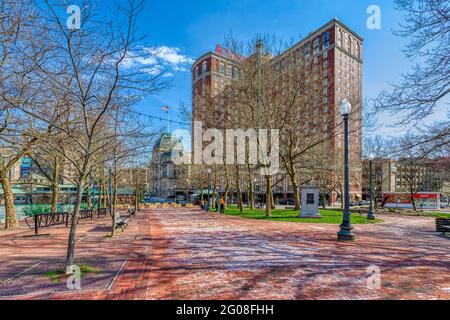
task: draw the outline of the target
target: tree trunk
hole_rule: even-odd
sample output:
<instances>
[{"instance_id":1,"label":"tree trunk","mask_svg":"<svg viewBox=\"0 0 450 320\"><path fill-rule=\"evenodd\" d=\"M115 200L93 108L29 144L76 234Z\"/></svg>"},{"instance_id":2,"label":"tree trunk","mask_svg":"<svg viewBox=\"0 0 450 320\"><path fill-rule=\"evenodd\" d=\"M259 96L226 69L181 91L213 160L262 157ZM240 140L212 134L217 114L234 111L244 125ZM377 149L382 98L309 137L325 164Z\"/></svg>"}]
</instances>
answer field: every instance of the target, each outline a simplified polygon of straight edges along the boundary
<instances>
[{"instance_id":1,"label":"tree trunk","mask_svg":"<svg viewBox=\"0 0 450 320\"><path fill-rule=\"evenodd\" d=\"M326 209L326 194L323 193L322 196L322 208L325 209Z\"/></svg>"},{"instance_id":2,"label":"tree trunk","mask_svg":"<svg viewBox=\"0 0 450 320\"><path fill-rule=\"evenodd\" d=\"M56 184L55 181L52 181L52 193L51 208L51 212L57 212L57 208L59 191L59 185L56 181Z\"/></svg>"},{"instance_id":3,"label":"tree trunk","mask_svg":"<svg viewBox=\"0 0 450 320\"><path fill-rule=\"evenodd\" d=\"M299 211L301 203L300 202L300 196L299 187L297 182L295 178L295 173L290 173L289 176L293 187L294 197L294 210Z\"/></svg>"},{"instance_id":4,"label":"tree trunk","mask_svg":"<svg viewBox=\"0 0 450 320\"><path fill-rule=\"evenodd\" d=\"M58 157L54 157L54 167L52 181L52 195L51 208L51 212L57 212L57 208L59 191L59 185L60 165L60 161Z\"/></svg>"},{"instance_id":5,"label":"tree trunk","mask_svg":"<svg viewBox=\"0 0 450 320\"><path fill-rule=\"evenodd\" d=\"M67 253L65 265L65 270L66 274L70 274L73 272L72 267L74 263L75 252L76 234L78 221L82 198L84 177L81 177L78 182L78 188L76 196L76 200L74 210L72 214L72 218L68 242Z\"/></svg>"},{"instance_id":6,"label":"tree trunk","mask_svg":"<svg viewBox=\"0 0 450 320\"><path fill-rule=\"evenodd\" d=\"M412 187L410 189L410 197L413 208L413 211L416 212L417 210L414 198L414 193Z\"/></svg>"},{"instance_id":7,"label":"tree trunk","mask_svg":"<svg viewBox=\"0 0 450 320\"><path fill-rule=\"evenodd\" d=\"M242 193L241 189L239 176L237 174L236 183L237 192L238 202L238 207L240 211L240 213L243 213L244 210L243 205L242 197Z\"/></svg>"},{"instance_id":8,"label":"tree trunk","mask_svg":"<svg viewBox=\"0 0 450 320\"><path fill-rule=\"evenodd\" d=\"M88 209L92 209L93 207L91 199L91 194L90 185L88 184L86 188L86 199L87 207Z\"/></svg>"},{"instance_id":9,"label":"tree trunk","mask_svg":"<svg viewBox=\"0 0 450 320\"><path fill-rule=\"evenodd\" d=\"M0 183L2 186L4 194L5 206L5 229L15 229L18 225L14 203L14 197L9 180L7 177L7 172L0 172Z\"/></svg>"},{"instance_id":10,"label":"tree trunk","mask_svg":"<svg viewBox=\"0 0 450 320\"><path fill-rule=\"evenodd\" d=\"M134 206L135 204L135 210L138 211L139 209L139 192L138 188L136 188L135 197L134 201L135 200Z\"/></svg>"},{"instance_id":11,"label":"tree trunk","mask_svg":"<svg viewBox=\"0 0 450 320\"><path fill-rule=\"evenodd\" d=\"M98 208L102 207L103 195L103 188L102 181L100 181L99 184L99 193L97 201L98 201L97 205L97 209Z\"/></svg>"},{"instance_id":12,"label":"tree trunk","mask_svg":"<svg viewBox=\"0 0 450 320\"><path fill-rule=\"evenodd\" d=\"M266 182L266 208L265 213L266 217L270 217L272 214L272 192L271 188L272 184L272 179L270 175L266 175L268 176L265 176Z\"/></svg>"},{"instance_id":13,"label":"tree trunk","mask_svg":"<svg viewBox=\"0 0 450 320\"><path fill-rule=\"evenodd\" d=\"M276 205L275 196L272 190L272 189L270 190L271 196L271 203L272 207L271 205L272 210L276 208Z\"/></svg>"},{"instance_id":14,"label":"tree trunk","mask_svg":"<svg viewBox=\"0 0 450 320\"><path fill-rule=\"evenodd\" d=\"M254 184L252 180L250 180L249 187L249 201L250 209L254 209L255 207L254 189L255 188Z\"/></svg>"},{"instance_id":15,"label":"tree trunk","mask_svg":"<svg viewBox=\"0 0 450 320\"><path fill-rule=\"evenodd\" d=\"M212 199L212 208L215 209L215 205L216 193L216 185L213 185L214 190L213 188Z\"/></svg>"},{"instance_id":16,"label":"tree trunk","mask_svg":"<svg viewBox=\"0 0 450 320\"><path fill-rule=\"evenodd\" d=\"M228 199L229 188L229 184L227 182L224 192L224 199L225 203L224 205L225 209L227 207Z\"/></svg>"}]
</instances>

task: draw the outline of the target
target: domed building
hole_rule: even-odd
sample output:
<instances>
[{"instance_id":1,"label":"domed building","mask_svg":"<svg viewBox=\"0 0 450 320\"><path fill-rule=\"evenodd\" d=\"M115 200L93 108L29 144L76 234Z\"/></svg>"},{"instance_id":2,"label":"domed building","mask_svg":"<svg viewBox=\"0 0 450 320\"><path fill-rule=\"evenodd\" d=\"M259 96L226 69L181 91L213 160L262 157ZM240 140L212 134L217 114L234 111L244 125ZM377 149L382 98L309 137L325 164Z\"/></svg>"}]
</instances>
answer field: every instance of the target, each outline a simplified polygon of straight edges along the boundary
<instances>
[{"instance_id":1,"label":"domed building","mask_svg":"<svg viewBox=\"0 0 450 320\"><path fill-rule=\"evenodd\" d=\"M172 153L177 152L183 152L183 145L181 140L170 133L162 133L160 138L153 147L152 156L150 163L150 192L152 197L159 197L167 199L176 199L177 188L180 188L178 181L180 174L180 169L172 162Z\"/></svg>"}]
</instances>

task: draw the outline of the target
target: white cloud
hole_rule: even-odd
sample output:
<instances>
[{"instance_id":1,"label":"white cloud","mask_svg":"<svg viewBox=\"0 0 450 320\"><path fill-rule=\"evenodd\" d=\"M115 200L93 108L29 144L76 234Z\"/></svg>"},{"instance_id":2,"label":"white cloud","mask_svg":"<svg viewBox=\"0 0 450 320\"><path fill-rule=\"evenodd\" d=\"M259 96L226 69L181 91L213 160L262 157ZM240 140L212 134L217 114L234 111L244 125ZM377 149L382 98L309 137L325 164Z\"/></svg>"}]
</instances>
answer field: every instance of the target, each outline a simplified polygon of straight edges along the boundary
<instances>
[{"instance_id":1,"label":"white cloud","mask_svg":"<svg viewBox=\"0 0 450 320\"><path fill-rule=\"evenodd\" d=\"M165 77L172 77L174 72L189 72L189 67L194 61L194 59L183 54L182 54L180 49L176 47L160 46L158 47L148 47L142 48L141 52L131 52L126 58L123 63L124 68L143 68L147 69L146 71L155 76L165 70Z\"/></svg>"},{"instance_id":2,"label":"white cloud","mask_svg":"<svg viewBox=\"0 0 450 320\"><path fill-rule=\"evenodd\" d=\"M146 48L146 50L154 55L163 61L169 64L177 66L177 65L188 64L192 64L195 60L182 54L180 54L180 49L176 47L159 46L161 47L150 48Z\"/></svg>"}]
</instances>

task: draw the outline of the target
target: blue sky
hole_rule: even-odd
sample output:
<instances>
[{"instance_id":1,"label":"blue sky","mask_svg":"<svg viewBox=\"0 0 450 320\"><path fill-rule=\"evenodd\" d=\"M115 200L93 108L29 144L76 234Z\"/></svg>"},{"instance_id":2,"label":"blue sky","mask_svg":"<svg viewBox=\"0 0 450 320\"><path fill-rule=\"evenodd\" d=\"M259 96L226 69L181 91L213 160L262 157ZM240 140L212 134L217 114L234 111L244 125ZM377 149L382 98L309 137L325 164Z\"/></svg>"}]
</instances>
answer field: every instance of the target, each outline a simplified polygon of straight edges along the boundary
<instances>
[{"instance_id":1,"label":"blue sky","mask_svg":"<svg viewBox=\"0 0 450 320\"><path fill-rule=\"evenodd\" d=\"M198 57L208 51L214 50L216 44L223 42L224 35L232 31L239 39L247 40L259 33L266 33L274 35L280 39L288 40L293 37L297 39L336 17L346 24L364 38L363 96L370 97L376 95L382 88L386 88L388 82L395 82L401 73L407 71L410 64L405 58L402 50L405 40L393 35L391 29L397 29L403 17L401 13L393 8L393 0L370 1L362 0L342 0L338 1L324 0L238 0L194 0L188 1L147 1L145 10L139 21L139 31L149 34L149 42L153 47L158 48L163 66L167 73L173 80L173 87L145 99L138 107L141 112L158 116L165 117L165 113L160 109L163 104L171 107L170 114L171 119L177 119L177 106L181 100L190 106L191 100L190 64ZM368 30L366 23L368 17L367 8L374 3L381 8L381 30ZM382 126L378 129L380 133L393 134L396 130Z\"/></svg>"}]
</instances>

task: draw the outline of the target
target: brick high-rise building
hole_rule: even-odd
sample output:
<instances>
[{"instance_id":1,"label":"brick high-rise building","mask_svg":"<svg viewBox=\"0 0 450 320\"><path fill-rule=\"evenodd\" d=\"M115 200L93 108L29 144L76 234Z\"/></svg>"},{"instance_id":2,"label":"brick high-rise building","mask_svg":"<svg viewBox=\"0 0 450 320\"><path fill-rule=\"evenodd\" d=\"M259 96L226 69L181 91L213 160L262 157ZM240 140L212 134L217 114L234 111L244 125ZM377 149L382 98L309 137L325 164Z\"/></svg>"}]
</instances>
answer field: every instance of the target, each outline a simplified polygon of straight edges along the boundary
<instances>
[{"instance_id":1,"label":"brick high-rise building","mask_svg":"<svg viewBox=\"0 0 450 320\"><path fill-rule=\"evenodd\" d=\"M334 18L282 53L271 59L272 63L281 70L287 65L298 62L311 64L312 68L319 66L322 71L323 87L322 94L318 94L311 103L311 121L308 121L310 128L313 132L337 126L342 119L339 113L339 106L342 100L347 99L355 106L359 106L358 111L350 116L350 159L351 163L350 174L350 191L352 201L361 199L362 187L362 135L361 124L362 114L361 110L362 90L362 45L363 39L338 19ZM203 110L204 106L196 106L197 98L207 95L213 97L222 92L228 83L239 77L239 65L242 59L227 53L227 51L218 46L215 52L208 52L196 60L192 67L192 84L193 120L204 120L207 110ZM330 154L341 157L343 150L343 141L342 130L339 130L330 143ZM289 193L289 182L287 180L280 183L276 191L285 198ZM337 193L333 192L327 196L332 203L336 202ZM338 180L337 175L333 179Z\"/></svg>"}]
</instances>

